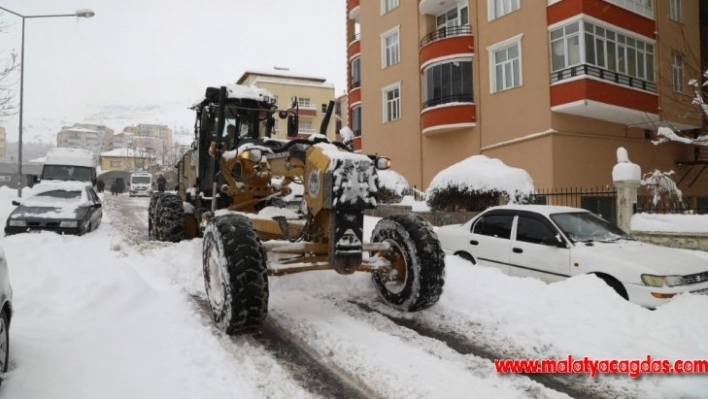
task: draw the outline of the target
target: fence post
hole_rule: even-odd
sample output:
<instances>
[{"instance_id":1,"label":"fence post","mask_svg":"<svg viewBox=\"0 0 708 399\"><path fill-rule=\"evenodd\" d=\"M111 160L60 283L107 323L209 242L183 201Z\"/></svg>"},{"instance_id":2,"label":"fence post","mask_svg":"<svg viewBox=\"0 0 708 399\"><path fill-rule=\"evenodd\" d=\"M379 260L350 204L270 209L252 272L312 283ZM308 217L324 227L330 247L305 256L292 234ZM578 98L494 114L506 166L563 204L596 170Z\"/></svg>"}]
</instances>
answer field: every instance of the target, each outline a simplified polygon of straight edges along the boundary
<instances>
[{"instance_id":1,"label":"fence post","mask_svg":"<svg viewBox=\"0 0 708 399\"><path fill-rule=\"evenodd\" d=\"M641 168L636 164L630 162L626 150L620 146L617 151L618 162L614 167L612 173L613 180L617 193L617 199L616 203L617 209L617 225L623 230L627 232L631 232L631 220L637 201L637 195L641 180Z\"/></svg>"}]
</instances>

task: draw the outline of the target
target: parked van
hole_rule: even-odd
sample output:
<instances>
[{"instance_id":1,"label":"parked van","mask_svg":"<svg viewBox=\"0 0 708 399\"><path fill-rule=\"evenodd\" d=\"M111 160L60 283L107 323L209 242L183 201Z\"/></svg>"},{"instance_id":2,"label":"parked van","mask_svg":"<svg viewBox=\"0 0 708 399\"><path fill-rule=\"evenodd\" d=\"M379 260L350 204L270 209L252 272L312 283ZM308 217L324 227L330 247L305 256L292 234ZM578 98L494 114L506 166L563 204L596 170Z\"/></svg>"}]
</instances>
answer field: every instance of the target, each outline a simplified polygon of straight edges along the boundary
<instances>
[{"instance_id":1,"label":"parked van","mask_svg":"<svg viewBox=\"0 0 708 399\"><path fill-rule=\"evenodd\" d=\"M130 189L129 193L130 197L139 196L150 196L152 193L153 178L152 174L145 172L136 172L131 174L130 181Z\"/></svg>"},{"instance_id":2,"label":"parked van","mask_svg":"<svg viewBox=\"0 0 708 399\"><path fill-rule=\"evenodd\" d=\"M53 148L48 153L42 171L41 180L57 180L84 181L94 185L96 181L96 158L92 152L84 149L68 148Z\"/></svg>"}]
</instances>

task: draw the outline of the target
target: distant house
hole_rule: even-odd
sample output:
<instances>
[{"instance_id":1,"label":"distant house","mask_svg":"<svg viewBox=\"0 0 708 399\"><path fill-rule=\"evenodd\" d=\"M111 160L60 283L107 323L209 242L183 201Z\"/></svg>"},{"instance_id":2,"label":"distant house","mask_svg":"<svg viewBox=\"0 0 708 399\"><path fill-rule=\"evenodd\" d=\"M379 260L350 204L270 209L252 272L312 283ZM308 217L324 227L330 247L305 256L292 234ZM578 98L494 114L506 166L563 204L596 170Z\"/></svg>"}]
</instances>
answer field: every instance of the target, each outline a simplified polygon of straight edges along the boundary
<instances>
[{"instance_id":1,"label":"distant house","mask_svg":"<svg viewBox=\"0 0 708 399\"><path fill-rule=\"evenodd\" d=\"M141 151L125 148L121 148L101 153L100 160L100 166L102 171L134 171L145 170L156 161L155 157L151 154Z\"/></svg>"}]
</instances>

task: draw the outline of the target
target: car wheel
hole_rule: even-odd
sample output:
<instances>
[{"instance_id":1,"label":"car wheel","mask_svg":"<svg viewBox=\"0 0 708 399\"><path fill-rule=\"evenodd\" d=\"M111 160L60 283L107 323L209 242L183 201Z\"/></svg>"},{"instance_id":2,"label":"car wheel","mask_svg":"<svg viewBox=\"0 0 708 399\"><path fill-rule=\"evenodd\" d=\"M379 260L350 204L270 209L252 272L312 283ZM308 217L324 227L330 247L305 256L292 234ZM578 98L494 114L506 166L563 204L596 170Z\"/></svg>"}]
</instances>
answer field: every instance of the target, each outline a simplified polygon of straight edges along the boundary
<instances>
[{"instance_id":1,"label":"car wheel","mask_svg":"<svg viewBox=\"0 0 708 399\"><path fill-rule=\"evenodd\" d=\"M4 375L8 371L9 356L9 322L7 314L4 310L0 316L0 385L4 378Z\"/></svg>"},{"instance_id":2,"label":"car wheel","mask_svg":"<svg viewBox=\"0 0 708 399\"><path fill-rule=\"evenodd\" d=\"M626 300L628 300L628 295L624 287L621 282L610 276L601 274L596 274L596 276L603 280L607 285L614 289L617 294Z\"/></svg>"}]
</instances>

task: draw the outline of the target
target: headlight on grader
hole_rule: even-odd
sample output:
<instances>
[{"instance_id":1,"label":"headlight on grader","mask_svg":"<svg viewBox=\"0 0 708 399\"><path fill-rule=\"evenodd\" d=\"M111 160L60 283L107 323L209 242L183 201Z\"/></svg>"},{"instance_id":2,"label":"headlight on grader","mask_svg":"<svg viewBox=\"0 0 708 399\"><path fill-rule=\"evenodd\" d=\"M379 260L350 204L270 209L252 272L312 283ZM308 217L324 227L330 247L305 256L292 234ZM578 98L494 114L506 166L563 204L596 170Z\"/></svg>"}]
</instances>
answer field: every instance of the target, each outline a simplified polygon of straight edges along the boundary
<instances>
[{"instance_id":1,"label":"headlight on grader","mask_svg":"<svg viewBox=\"0 0 708 399\"><path fill-rule=\"evenodd\" d=\"M248 160L255 163L260 162L262 158L262 150L253 148L251 149L245 150L245 151L241 153L240 157L245 160Z\"/></svg>"},{"instance_id":2,"label":"headlight on grader","mask_svg":"<svg viewBox=\"0 0 708 399\"><path fill-rule=\"evenodd\" d=\"M376 163L376 168L380 170L385 170L390 168L392 163L390 159L386 157L377 157L376 160L375 165Z\"/></svg>"}]
</instances>

